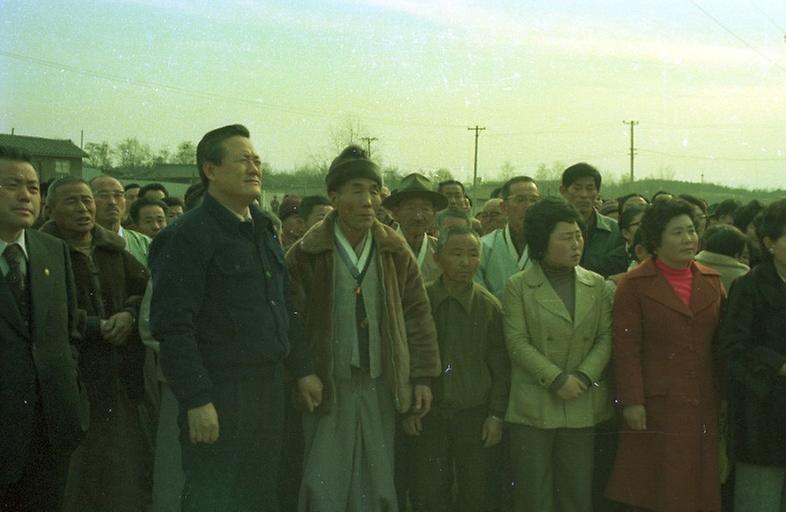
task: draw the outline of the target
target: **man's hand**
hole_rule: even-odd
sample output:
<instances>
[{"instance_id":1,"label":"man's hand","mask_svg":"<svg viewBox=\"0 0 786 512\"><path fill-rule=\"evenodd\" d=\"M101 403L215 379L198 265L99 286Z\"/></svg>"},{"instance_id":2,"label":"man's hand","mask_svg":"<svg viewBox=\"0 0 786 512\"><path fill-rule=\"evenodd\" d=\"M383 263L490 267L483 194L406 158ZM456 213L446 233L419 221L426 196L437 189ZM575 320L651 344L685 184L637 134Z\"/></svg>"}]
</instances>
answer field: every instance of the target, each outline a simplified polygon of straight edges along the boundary
<instances>
[{"instance_id":1,"label":"man's hand","mask_svg":"<svg viewBox=\"0 0 786 512\"><path fill-rule=\"evenodd\" d=\"M208 404L188 410L188 420L190 439L192 444L203 443L211 444L218 440L219 436L219 425L217 412L212 403Z\"/></svg>"},{"instance_id":2,"label":"man's hand","mask_svg":"<svg viewBox=\"0 0 786 512\"><path fill-rule=\"evenodd\" d=\"M298 399L309 413L313 413L316 408L321 404L322 399L323 385L320 378L316 374L312 374L300 378L297 383L298 391Z\"/></svg>"},{"instance_id":3,"label":"man's hand","mask_svg":"<svg viewBox=\"0 0 786 512\"><path fill-rule=\"evenodd\" d=\"M414 402L411 411L412 414L416 414L419 418L423 418L430 411L433 397L430 387L425 385L414 385Z\"/></svg>"},{"instance_id":4,"label":"man's hand","mask_svg":"<svg viewBox=\"0 0 786 512\"><path fill-rule=\"evenodd\" d=\"M402 426L405 433L411 436L418 436L422 431L422 425L421 418L417 415L410 415L405 418L402 423Z\"/></svg>"},{"instance_id":5,"label":"man's hand","mask_svg":"<svg viewBox=\"0 0 786 512\"><path fill-rule=\"evenodd\" d=\"M557 395L564 401L571 401L581 396L587 389L586 385L577 377L573 375L568 375L567 379L560 389L557 391Z\"/></svg>"},{"instance_id":6,"label":"man's hand","mask_svg":"<svg viewBox=\"0 0 786 512\"><path fill-rule=\"evenodd\" d=\"M482 429L482 439L484 442L484 448L490 448L498 444L502 440L503 426L503 422L498 418L491 416L485 419Z\"/></svg>"},{"instance_id":7,"label":"man's hand","mask_svg":"<svg viewBox=\"0 0 786 512\"><path fill-rule=\"evenodd\" d=\"M105 321L101 322L101 330L103 338L112 345L120 346L125 344L129 335L131 334L134 324L134 319L130 312L122 311L111 316Z\"/></svg>"},{"instance_id":8,"label":"man's hand","mask_svg":"<svg viewBox=\"0 0 786 512\"><path fill-rule=\"evenodd\" d=\"M633 430L646 430L646 411L644 405L631 405L623 407L623 416L628 426Z\"/></svg>"}]
</instances>

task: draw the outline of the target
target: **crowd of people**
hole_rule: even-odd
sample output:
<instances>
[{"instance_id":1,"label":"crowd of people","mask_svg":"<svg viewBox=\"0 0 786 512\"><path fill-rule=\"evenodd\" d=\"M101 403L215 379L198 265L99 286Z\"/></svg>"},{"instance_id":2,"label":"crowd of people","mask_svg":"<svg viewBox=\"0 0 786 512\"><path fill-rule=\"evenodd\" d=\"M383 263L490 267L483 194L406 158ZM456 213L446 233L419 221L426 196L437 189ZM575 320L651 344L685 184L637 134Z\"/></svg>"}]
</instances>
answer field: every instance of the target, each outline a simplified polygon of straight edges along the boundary
<instances>
[{"instance_id":1,"label":"crowd of people","mask_svg":"<svg viewBox=\"0 0 786 512\"><path fill-rule=\"evenodd\" d=\"M188 511L415 512L786 511L786 199L742 205L733 198L710 206L701 198L662 192L601 200L602 174L588 163L573 164L562 172L559 196L541 197L537 181L525 175L508 179L474 214L462 182L436 183L415 172L389 190L378 167L359 146L350 145L333 160L325 177L325 195L274 197L268 208L261 204L261 161L245 126L230 125L207 132L196 147L200 181L178 199L159 182L140 187L103 174L88 181L69 175L42 186L29 154L0 146L0 462L0 511Z\"/></svg>"}]
</instances>

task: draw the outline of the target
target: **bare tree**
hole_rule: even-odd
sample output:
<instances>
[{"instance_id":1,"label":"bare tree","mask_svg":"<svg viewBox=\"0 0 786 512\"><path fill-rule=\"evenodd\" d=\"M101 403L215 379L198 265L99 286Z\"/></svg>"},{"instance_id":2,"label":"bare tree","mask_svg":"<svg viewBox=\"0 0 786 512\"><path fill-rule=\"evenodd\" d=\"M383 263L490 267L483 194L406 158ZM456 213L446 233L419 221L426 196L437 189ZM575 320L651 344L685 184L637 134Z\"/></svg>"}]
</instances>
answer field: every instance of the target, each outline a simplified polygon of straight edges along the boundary
<instances>
[{"instance_id":1,"label":"bare tree","mask_svg":"<svg viewBox=\"0 0 786 512\"><path fill-rule=\"evenodd\" d=\"M114 151L106 140L99 143L87 142L84 148L88 155L87 161L88 165L105 171L109 169L113 166Z\"/></svg>"},{"instance_id":2,"label":"bare tree","mask_svg":"<svg viewBox=\"0 0 786 512\"><path fill-rule=\"evenodd\" d=\"M137 138L127 138L119 143L116 150L120 166L131 169L148 166L152 160L152 153L148 144L142 143Z\"/></svg>"},{"instance_id":3,"label":"bare tree","mask_svg":"<svg viewBox=\"0 0 786 512\"><path fill-rule=\"evenodd\" d=\"M173 157L173 163L182 164L196 164L196 145L190 141L184 141L179 144Z\"/></svg>"}]
</instances>

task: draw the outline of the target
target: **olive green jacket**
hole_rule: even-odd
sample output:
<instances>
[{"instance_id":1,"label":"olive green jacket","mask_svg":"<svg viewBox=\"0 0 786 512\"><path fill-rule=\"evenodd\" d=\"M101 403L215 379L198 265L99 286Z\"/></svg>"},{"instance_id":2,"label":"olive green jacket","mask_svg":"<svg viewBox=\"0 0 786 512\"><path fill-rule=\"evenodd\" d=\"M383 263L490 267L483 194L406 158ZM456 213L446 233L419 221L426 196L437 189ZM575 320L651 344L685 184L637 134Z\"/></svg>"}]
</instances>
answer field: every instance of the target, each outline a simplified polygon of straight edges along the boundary
<instances>
[{"instance_id":1,"label":"olive green jacket","mask_svg":"<svg viewBox=\"0 0 786 512\"><path fill-rule=\"evenodd\" d=\"M582 428L592 426L611 417L613 413L608 383L604 377L611 353L611 317L612 297L601 276L579 266L575 267L575 312L573 320L566 307L549 282L540 266L536 263L510 278L503 297L503 306L505 313L504 331L511 360L511 390L506 418L509 422L547 429L554 428ZM550 387L562 372L572 373L579 372L587 376L593 383L585 393L575 400L564 402Z\"/></svg>"}]
</instances>

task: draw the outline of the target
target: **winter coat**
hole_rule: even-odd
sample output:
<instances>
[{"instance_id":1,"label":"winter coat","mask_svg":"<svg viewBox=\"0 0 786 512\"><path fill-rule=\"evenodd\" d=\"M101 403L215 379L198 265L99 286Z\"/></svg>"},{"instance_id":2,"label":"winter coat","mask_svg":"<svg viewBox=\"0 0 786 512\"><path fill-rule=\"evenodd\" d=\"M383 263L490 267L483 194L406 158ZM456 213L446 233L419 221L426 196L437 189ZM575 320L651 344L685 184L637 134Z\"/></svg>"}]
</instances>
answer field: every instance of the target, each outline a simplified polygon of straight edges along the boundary
<instances>
[{"instance_id":1,"label":"winter coat","mask_svg":"<svg viewBox=\"0 0 786 512\"><path fill-rule=\"evenodd\" d=\"M425 287L415 259L405 240L391 228L375 220L371 230L374 239L383 296L382 317L380 323L383 376L392 393L398 412L406 412L412 405L413 384L427 384L441 372L436 332ZM294 303L303 316L306 343L310 346L315 363L316 372L323 382L323 400L316 412L328 415L335 406L335 393L333 349L333 314L334 264L336 260L334 229L337 212L333 212L314 226L288 251L286 259L292 278L291 286Z\"/></svg>"}]
</instances>

